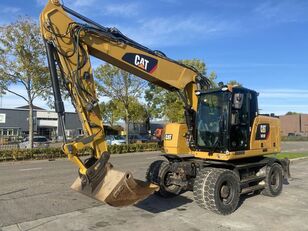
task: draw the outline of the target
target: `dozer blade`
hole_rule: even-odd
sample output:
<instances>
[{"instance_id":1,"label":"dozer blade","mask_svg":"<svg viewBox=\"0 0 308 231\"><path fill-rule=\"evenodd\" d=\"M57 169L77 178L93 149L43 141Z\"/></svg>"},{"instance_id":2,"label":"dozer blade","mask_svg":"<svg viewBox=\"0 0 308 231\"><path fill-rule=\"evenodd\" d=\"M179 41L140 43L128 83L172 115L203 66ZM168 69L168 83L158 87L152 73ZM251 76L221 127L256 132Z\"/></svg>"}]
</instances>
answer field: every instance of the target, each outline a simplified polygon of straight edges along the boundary
<instances>
[{"instance_id":1,"label":"dozer blade","mask_svg":"<svg viewBox=\"0 0 308 231\"><path fill-rule=\"evenodd\" d=\"M81 179L78 177L71 187L71 188L88 196L116 207L126 206L135 204L140 201L145 199L155 191L160 188L156 185L148 183L138 180L134 179L130 172L123 172L113 169L112 164L107 164L105 170L106 171L100 183L93 189L90 184L83 185Z\"/></svg>"}]
</instances>

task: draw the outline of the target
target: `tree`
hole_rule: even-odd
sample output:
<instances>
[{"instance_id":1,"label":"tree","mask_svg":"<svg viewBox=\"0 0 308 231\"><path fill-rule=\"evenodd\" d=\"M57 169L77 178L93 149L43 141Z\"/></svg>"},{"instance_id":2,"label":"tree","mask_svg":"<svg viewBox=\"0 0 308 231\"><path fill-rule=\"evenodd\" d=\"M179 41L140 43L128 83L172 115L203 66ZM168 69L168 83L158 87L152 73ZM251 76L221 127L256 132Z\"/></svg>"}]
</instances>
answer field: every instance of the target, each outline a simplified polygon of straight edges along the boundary
<instances>
[{"instance_id":1,"label":"tree","mask_svg":"<svg viewBox=\"0 0 308 231\"><path fill-rule=\"evenodd\" d=\"M149 82L148 85L147 90L146 88L144 97L146 101L146 104L147 110L151 118L162 118L164 115L164 107L163 109L164 104L164 100L166 92L163 88L157 86L152 83Z\"/></svg>"},{"instance_id":2,"label":"tree","mask_svg":"<svg viewBox=\"0 0 308 231\"><path fill-rule=\"evenodd\" d=\"M227 85L238 86L242 87L242 84L235 80L232 80L228 82Z\"/></svg>"},{"instance_id":3,"label":"tree","mask_svg":"<svg viewBox=\"0 0 308 231\"><path fill-rule=\"evenodd\" d=\"M217 74L213 71L207 76L207 70L207 66L206 66L205 62L199 59L190 59L186 60L180 60L178 61L186 65L191 66L194 68L204 76L206 76L210 81L213 86L217 86L216 80L217 78Z\"/></svg>"},{"instance_id":4,"label":"tree","mask_svg":"<svg viewBox=\"0 0 308 231\"><path fill-rule=\"evenodd\" d=\"M150 82L148 88L145 92L145 98L147 102L148 111L149 111L152 118L162 118L164 115L171 122L184 122L184 105L182 101L178 96L176 92L171 92L166 90L151 83ZM205 64L202 60L196 59L191 60L180 60L178 61L186 65L191 66L197 69L202 75L207 76L207 69ZM217 76L215 72L211 72L208 77L214 86L216 85L215 81Z\"/></svg>"},{"instance_id":5,"label":"tree","mask_svg":"<svg viewBox=\"0 0 308 231\"><path fill-rule=\"evenodd\" d=\"M292 112L290 111L285 114L287 115L297 115L301 113L296 112Z\"/></svg>"},{"instance_id":6,"label":"tree","mask_svg":"<svg viewBox=\"0 0 308 231\"><path fill-rule=\"evenodd\" d=\"M114 101L110 100L109 102L104 102L100 103L100 110L102 115L103 121L107 123L112 127L114 127L116 120L117 122L120 118L120 114L119 111L117 107L117 105Z\"/></svg>"},{"instance_id":7,"label":"tree","mask_svg":"<svg viewBox=\"0 0 308 231\"><path fill-rule=\"evenodd\" d=\"M122 106L124 115L125 126L125 130L127 135L126 137L126 141L128 144L128 138L129 132L128 125L129 127L130 117L129 108L132 103L132 100L137 100L141 95L143 90L146 85L145 81L139 78L138 78L131 74L109 64L105 64L98 67L95 71L95 75L97 83L97 88L100 95L108 97L111 101L112 100L119 103L115 105L119 108Z\"/></svg>"},{"instance_id":8,"label":"tree","mask_svg":"<svg viewBox=\"0 0 308 231\"><path fill-rule=\"evenodd\" d=\"M103 102L100 104L100 108L104 122L106 122L112 127L114 127L116 122L120 120L120 119L125 120L125 115L126 117L124 106L119 100L111 100L107 102ZM143 122L147 119L148 113L146 109L145 105L141 104L138 100L131 98L130 101L128 110L129 114L129 122L134 123L139 122Z\"/></svg>"},{"instance_id":9,"label":"tree","mask_svg":"<svg viewBox=\"0 0 308 231\"><path fill-rule=\"evenodd\" d=\"M49 87L49 81L48 70L45 64L45 48L40 33L40 29L36 22L28 18L19 18L16 22L0 27L0 77L1 75L0 85L4 92L5 93L9 92L23 99L29 105L29 138L30 146L33 147L33 100L42 95L45 90ZM17 85L23 87L26 91L25 95L16 92L13 87Z\"/></svg>"},{"instance_id":10,"label":"tree","mask_svg":"<svg viewBox=\"0 0 308 231\"><path fill-rule=\"evenodd\" d=\"M148 116L148 113L146 109L146 106L142 104L136 99L131 98L129 106L129 121L133 123L144 123Z\"/></svg>"},{"instance_id":11,"label":"tree","mask_svg":"<svg viewBox=\"0 0 308 231\"><path fill-rule=\"evenodd\" d=\"M216 72L212 71L208 77L213 87L217 87L218 85L216 81L217 80L217 76Z\"/></svg>"}]
</instances>

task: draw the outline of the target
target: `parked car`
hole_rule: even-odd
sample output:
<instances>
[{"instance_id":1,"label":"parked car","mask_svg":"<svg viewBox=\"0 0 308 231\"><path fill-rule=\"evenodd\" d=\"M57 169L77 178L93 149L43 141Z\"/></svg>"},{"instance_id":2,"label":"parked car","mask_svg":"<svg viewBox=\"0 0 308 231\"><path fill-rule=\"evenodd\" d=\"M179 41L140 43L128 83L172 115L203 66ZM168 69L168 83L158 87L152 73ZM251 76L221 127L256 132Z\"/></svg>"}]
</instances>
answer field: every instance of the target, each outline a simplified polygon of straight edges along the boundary
<instances>
[{"instance_id":1,"label":"parked car","mask_svg":"<svg viewBox=\"0 0 308 231\"><path fill-rule=\"evenodd\" d=\"M150 139L148 137L137 134L132 134L130 135L129 136L129 142L132 143L145 143L150 142Z\"/></svg>"},{"instance_id":2,"label":"parked car","mask_svg":"<svg viewBox=\"0 0 308 231\"><path fill-rule=\"evenodd\" d=\"M49 147L49 140L44 136L34 136L33 139L33 148L45 148ZM29 138L25 138L23 142L19 143L19 148L30 148Z\"/></svg>"},{"instance_id":3,"label":"parked car","mask_svg":"<svg viewBox=\"0 0 308 231\"><path fill-rule=\"evenodd\" d=\"M107 135L106 138L107 143L110 145L117 145L126 144L126 142L125 137L118 135Z\"/></svg>"}]
</instances>

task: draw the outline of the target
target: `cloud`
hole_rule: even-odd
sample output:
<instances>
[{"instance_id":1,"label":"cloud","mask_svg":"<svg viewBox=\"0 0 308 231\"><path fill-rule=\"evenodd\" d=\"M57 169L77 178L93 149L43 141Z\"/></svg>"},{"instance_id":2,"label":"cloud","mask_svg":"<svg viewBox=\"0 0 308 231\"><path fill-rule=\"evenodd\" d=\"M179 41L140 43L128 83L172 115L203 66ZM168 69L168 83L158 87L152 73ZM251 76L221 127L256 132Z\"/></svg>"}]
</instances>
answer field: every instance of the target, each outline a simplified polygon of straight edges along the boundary
<instances>
[{"instance_id":1,"label":"cloud","mask_svg":"<svg viewBox=\"0 0 308 231\"><path fill-rule=\"evenodd\" d=\"M237 26L237 23L233 23L221 20L219 21L208 19L198 16L189 16L183 17L180 15L176 16L164 17L158 17L150 19L146 18L141 19L137 21L137 25L131 26L129 27L120 25L119 29L123 31L123 33L128 35L133 39L142 44L149 46L158 46L160 47L191 43L195 41L199 41L232 31L236 30Z\"/></svg>"},{"instance_id":2,"label":"cloud","mask_svg":"<svg viewBox=\"0 0 308 231\"><path fill-rule=\"evenodd\" d=\"M263 104L260 106L264 107L275 108L284 108L282 109L288 108L286 109L295 108L308 109L308 104L299 105L289 104L278 104L280 105L274 104Z\"/></svg>"},{"instance_id":3,"label":"cloud","mask_svg":"<svg viewBox=\"0 0 308 231\"><path fill-rule=\"evenodd\" d=\"M285 115L287 112L292 111L300 113L308 113L308 105L306 104L299 105L289 104L265 104L261 103L259 106L260 112L262 114L268 114L273 113L277 115Z\"/></svg>"},{"instance_id":4,"label":"cloud","mask_svg":"<svg viewBox=\"0 0 308 231\"><path fill-rule=\"evenodd\" d=\"M216 17L199 12L188 14L182 11L175 11L174 13L158 17L156 16L162 14L158 12L151 16L154 12L148 12L146 5L141 2L131 2L127 1L117 2L104 2L104 4L97 0L79 0L75 1L71 0L65 0L65 5L90 18L103 23L104 25L108 24L117 25L122 32L138 42L147 46L157 46L161 47L172 46L182 44L187 44L198 41L223 35L232 32L238 32L241 26L241 22L220 17ZM169 4L179 4L171 0L160 0ZM123 17L131 19L123 21ZM44 0L37 0L38 2L42 2Z\"/></svg>"},{"instance_id":5,"label":"cloud","mask_svg":"<svg viewBox=\"0 0 308 231\"><path fill-rule=\"evenodd\" d=\"M308 106L307 102L308 96L308 90L298 89L265 89L260 91L259 102L259 106L262 110L260 111L263 113L273 113L282 115L289 111L294 111L302 113L308 113Z\"/></svg>"},{"instance_id":6,"label":"cloud","mask_svg":"<svg viewBox=\"0 0 308 231\"><path fill-rule=\"evenodd\" d=\"M247 67L246 68L267 67L271 68L274 67L295 67L301 64L283 63L259 63L255 62L257 63L238 63L230 64L226 63L226 64L213 63L210 65L216 68L225 68L232 69L243 68Z\"/></svg>"},{"instance_id":7,"label":"cloud","mask_svg":"<svg viewBox=\"0 0 308 231\"><path fill-rule=\"evenodd\" d=\"M3 7L0 9L0 13L9 14L15 14L20 12L21 10L20 8L16 7L4 6L6 7Z\"/></svg>"},{"instance_id":8,"label":"cloud","mask_svg":"<svg viewBox=\"0 0 308 231\"><path fill-rule=\"evenodd\" d=\"M36 0L36 3L40 6L45 6L47 3L47 1L45 0Z\"/></svg>"},{"instance_id":9,"label":"cloud","mask_svg":"<svg viewBox=\"0 0 308 231\"><path fill-rule=\"evenodd\" d=\"M76 0L72 1L68 1L68 5L69 4L75 7L81 7L90 6L94 6L96 1L97 0Z\"/></svg>"},{"instance_id":10,"label":"cloud","mask_svg":"<svg viewBox=\"0 0 308 231\"><path fill-rule=\"evenodd\" d=\"M104 2L102 5L101 1L97 0L65 0L64 5L80 13L85 14L86 14L87 17L96 16L101 18L103 16L127 17L129 17L137 15L140 10L139 9L139 4L135 2L125 2L117 3L111 2L113 3ZM45 5L47 1L43 0L36 0L39 5Z\"/></svg>"},{"instance_id":11,"label":"cloud","mask_svg":"<svg viewBox=\"0 0 308 231\"><path fill-rule=\"evenodd\" d=\"M255 8L254 12L258 14L269 21L270 22L275 23L298 22L307 21L308 19L307 15L308 7L308 1L302 0L278 0L280 1L272 0L267 0L260 4Z\"/></svg>"},{"instance_id":12,"label":"cloud","mask_svg":"<svg viewBox=\"0 0 308 231\"><path fill-rule=\"evenodd\" d=\"M119 17L128 16L133 16L138 14L139 6L137 3L119 3L115 4L107 4L104 8L103 13L107 15L114 15Z\"/></svg>"},{"instance_id":13,"label":"cloud","mask_svg":"<svg viewBox=\"0 0 308 231\"><path fill-rule=\"evenodd\" d=\"M302 99L308 99L308 90L290 89L269 89L267 90L261 90L260 92L260 96L263 98L277 98L282 100L285 99L295 98Z\"/></svg>"},{"instance_id":14,"label":"cloud","mask_svg":"<svg viewBox=\"0 0 308 231\"><path fill-rule=\"evenodd\" d=\"M85 7L92 7L96 5L96 1L98 0L63 0L65 1L60 0L60 3L63 4L68 7L74 8L75 10L77 9L81 10ZM36 0L36 1L39 6L45 6L47 4L47 0Z\"/></svg>"}]
</instances>

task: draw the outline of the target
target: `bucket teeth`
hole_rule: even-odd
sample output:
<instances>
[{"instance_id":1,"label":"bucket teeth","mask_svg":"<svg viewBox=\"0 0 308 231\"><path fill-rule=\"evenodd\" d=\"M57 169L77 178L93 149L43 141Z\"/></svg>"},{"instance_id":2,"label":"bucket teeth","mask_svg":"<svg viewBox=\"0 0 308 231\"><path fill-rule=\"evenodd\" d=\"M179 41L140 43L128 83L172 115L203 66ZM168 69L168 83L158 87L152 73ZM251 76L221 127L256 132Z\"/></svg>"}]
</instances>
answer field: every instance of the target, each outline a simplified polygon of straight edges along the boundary
<instances>
[{"instance_id":1,"label":"bucket teeth","mask_svg":"<svg viewBox=\"0 0 308 231\"><path fill-rule=\"evenodd\" d=\"M126 206L134 204L146 198L159 188L158 186L138 180L135 180L130 172L123 172L113 169L112 165L108 163L105 167L104 171L103 176L100 181L95 183L95 187L94 188L90 181L85 184L80 178L76 179L71 188L88 196L116 207Z\"/></svg>"}]
</instances>

